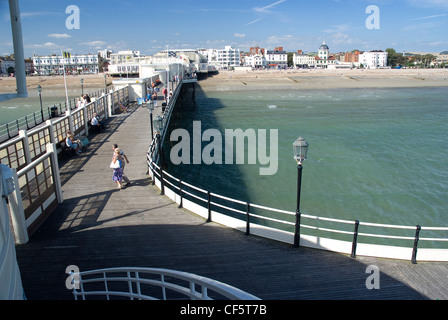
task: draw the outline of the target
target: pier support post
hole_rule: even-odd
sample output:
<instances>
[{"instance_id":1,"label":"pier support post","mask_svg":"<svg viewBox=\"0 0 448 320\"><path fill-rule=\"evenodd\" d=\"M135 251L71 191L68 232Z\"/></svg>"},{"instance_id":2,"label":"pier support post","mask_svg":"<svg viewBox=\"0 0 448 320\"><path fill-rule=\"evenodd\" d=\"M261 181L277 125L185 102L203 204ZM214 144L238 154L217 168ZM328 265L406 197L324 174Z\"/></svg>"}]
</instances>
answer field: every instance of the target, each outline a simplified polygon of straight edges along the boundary
<instances>
[{"instance_id":1,"label":"pier support post","mask_svg":"<svg viewBox=\"0 0 448 320\"><path fill-rule=\"evenodd\" d=\"M28 97L26 81L25 60L24 56L23 43L21 21L20 12L19 7L18 0L9 0L10 13L12 32L13 44L14 48L15 64L15 71L17 90L17 97L22 98Z\"/></svg>"}]
</instances>

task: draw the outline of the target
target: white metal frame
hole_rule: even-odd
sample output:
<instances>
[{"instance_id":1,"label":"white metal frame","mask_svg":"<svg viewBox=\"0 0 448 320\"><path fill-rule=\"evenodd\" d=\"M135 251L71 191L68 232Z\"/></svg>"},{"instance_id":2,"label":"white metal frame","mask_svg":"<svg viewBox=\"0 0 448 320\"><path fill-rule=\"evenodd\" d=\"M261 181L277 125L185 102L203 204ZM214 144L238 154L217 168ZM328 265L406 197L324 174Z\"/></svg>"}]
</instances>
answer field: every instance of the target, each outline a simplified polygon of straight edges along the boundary
<instances>
[{"instance_id":1,"label":"white metal frame","mask_svg":"<svg viewBox=\"0 0 448 320\"><path fill-rule=\"evenodd\" d=\"M103 269L70 274L75 300L82 299L103 297L109 300L113 297L127 298L131 300L169 300L171 292L175 292L191 300L213 300L212 296L217 296L220 300L223 297L232 300L260 300L259 298L246 292L232 286L207 278L189 273L165 269L151 268L113 268L109 269ZM149 287L152 289L159 286L160 290L160 298L155 297L144 289ZM100 284L104 285L104 290L91 290L84 288L91 284ZM126 290L111 289L114 283L124 283ZM188 284L184 287L182 283Z\"/></svg>"}]
</instances>

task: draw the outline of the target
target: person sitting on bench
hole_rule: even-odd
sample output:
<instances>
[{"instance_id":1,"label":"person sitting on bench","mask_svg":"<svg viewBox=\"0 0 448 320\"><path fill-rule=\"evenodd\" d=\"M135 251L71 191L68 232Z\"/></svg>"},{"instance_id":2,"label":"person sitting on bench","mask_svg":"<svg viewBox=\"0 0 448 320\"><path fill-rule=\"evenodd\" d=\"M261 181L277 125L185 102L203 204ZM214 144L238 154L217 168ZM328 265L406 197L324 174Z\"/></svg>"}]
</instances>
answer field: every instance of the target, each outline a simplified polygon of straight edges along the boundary
<instances>
[{"instance_id":1,"label":"person sitting on bench","mask_svg":"<svg viewBox=\"0 0 448 320\"><path fill-rule=\"evenodd\" d=\"M101 119L97 114L98 113L94 113L94 116L91 121L91 124L94 129L95 127L97 131L98 130L99 133L102 130L100 129L104 129L104 125L102 124Z\"/></svg>"},{"instance_id":2,"label":"person sitting on bench","mask_svg":"<svg viewBox=\"0 0 448 320\"><path fill-rule=\"evenodd\" d=\"M82 152L79 149L79 145L76 143L72 141L72 137L71 135L67 135L66 140L65 139L66 145L70 148L71 148L75 150L77 155L78 155Z\"/></svg>"}]
</instances>

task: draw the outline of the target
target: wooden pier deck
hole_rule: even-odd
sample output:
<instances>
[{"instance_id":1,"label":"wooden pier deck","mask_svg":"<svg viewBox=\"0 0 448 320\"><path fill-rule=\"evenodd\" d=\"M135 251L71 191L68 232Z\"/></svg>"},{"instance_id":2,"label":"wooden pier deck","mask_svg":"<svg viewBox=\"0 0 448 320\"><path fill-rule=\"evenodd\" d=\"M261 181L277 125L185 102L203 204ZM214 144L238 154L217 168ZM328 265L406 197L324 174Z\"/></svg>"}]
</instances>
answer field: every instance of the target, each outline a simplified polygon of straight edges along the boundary
<instances>
[{"instance_id":1,"label":"wooden pier deck","mask_svg":"<svg viewBox=\"0 0 448 320\"><path fill-rule=\"evenodd\" d=\"M150 267L171 269L188 272L211 278L232 285L266 300L308 300L363 299L396 300L419 299L448 299L448 263L419 263L415 266L409 261L398 261L360 257L353 259L345 255L304 248L296 249L288 245L244 234L213 223L207 223L204 219L178 207L155 188L146 174L145 155L150 142L149 112L144 108L134 106L129 113L118 115L110 119L105 132L93 136L86 152L60 164L64 201L26 245L17 246L17 255L27 300L73 300L73 294L65 288L66 266L76 265L83 271L103 268L124 267ZM117 143L129 157L130 164L126 166L126 173L133 182L124 190L117 190L109 166L112 155L112 143ZM369 265L376 265L380 271L380 290L367 290L366 283L368 276L366 270Z\"/></svg>"}]
</instances>

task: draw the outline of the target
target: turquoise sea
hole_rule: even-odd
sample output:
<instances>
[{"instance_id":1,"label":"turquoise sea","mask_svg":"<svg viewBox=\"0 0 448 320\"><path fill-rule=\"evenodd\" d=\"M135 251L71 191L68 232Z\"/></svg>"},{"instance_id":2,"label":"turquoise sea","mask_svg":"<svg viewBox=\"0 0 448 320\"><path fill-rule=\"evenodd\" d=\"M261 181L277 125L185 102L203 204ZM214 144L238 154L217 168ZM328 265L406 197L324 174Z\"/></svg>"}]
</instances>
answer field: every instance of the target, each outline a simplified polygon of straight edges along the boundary
<instances>
[{"instance_id":1,"label":"turquoise sea","mask_svg":"<svg viewBox=\"0 0 448 320\"><path fill-rule=\"evenodd\" d=\"M375 223L433 227L448 226L448 148L448 88L409 88L310 90L285 89L281 90L212 91L204 92L197 86L195 105L179 106L185 109L177 120L179 125L191 131L193 121L201 121L203 131L216 128L222 132L226 129L279 129L278 151L278 172L271 176L259 176L260 165L169 165L169 171L182 180L221 195L265 206L292 211L296 208L297 165L293 158L292 144L300 135L310 143L308 158L304 163L301 198L301 213L318 216Z\"/></svg>"},{"instance_id":2,"label":"turquoise sea","mask_svg":"<svg viewBox=\"0 0 448 320\"><path fill-rule=\"evenodd\" d=\"M40 115L41 110L39 97L37 91L29 89L27 98L18 98L4 101L0 101L0 125L16 121L18 119L32 114L36 112ZM48 110L55 105L58 107L60 103L64 104L66 100L65 91L64 89L54 88L44 88L42 95L42 103L45 114L50 111ZM81 89L69 89L68 92L69 98L72 102L81 95ZM105 88L102 88L90 88L83 93L86 93L96 92Z\"/></svg>"}]
</instances>

